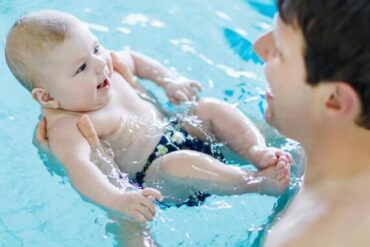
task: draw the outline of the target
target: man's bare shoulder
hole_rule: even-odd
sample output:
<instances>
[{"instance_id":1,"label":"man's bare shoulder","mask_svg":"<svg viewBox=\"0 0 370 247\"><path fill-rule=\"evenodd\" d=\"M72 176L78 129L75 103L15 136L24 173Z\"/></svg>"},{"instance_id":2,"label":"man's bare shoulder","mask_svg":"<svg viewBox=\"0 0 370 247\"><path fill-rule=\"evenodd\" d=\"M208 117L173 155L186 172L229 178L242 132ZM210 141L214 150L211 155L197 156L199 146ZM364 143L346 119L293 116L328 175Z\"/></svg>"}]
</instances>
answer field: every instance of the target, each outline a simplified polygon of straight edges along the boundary
<instances>
[{"instance_id":1,"label":"man's bare shoulder","mask_svg":"<svg viewBox=\"0 0 370 247\"><path fill-rule=\"evenodd\" d=\"M352 184L345 187L344 184L336 186L330 186L325 191L325 188L318 191L305 190L297 196L283 217L271 230L266 242L266 246L362 246L370 241L369 231L370 225L370 211L367 206L370 205L370 194L363 186L370 186L370 183L365 181L355 181Z\"/></svg>"}]
</instances>

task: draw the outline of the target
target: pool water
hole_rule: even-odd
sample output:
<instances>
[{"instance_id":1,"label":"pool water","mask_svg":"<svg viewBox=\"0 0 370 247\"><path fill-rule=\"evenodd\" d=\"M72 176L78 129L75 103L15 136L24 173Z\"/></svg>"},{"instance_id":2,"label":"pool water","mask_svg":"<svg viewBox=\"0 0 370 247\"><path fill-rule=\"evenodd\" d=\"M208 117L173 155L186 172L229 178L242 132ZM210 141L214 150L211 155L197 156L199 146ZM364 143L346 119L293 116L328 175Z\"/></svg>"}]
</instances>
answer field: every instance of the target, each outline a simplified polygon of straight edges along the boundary
<instances>
[{"instance_id":1,"label":"pool water","mask_svg":"<svg viewBox=\"0 0 370 247\"><path fill-rule=\"evenodd\" d=\"M162 0L142 0L138 1L120 0L105 1L101 0L60 1L40 0L35 1L17 0L0 0L0 48L4 50L6 34L16 18L25 12L45 8L62 10L72 13L87 23L105 47L113 50L132 49L153 57L182 74L201 82L204 88L201 96L212 96L237 105L259 126L270 144L295 151L299 145L283 138L265 124L263 117L263 91L266 87L263 74L262 63L252 50L252 43L257 37L270 28L275 10L272 0L190 0L184 1ZM116 242L109 229L110 221L106 211L96 205L86 201L72 188L67 178L58 174L57 164L44 159L32 144L33 132L40 110L29 94L16 81L7 68L2 51L0 57L0 213L0 246L114 246ZM152 236L162 246L261 246L260 241L278 212L284 208L298 186L294 178L288 191L279 198L254 194L226 197L212 196L200 207L174 207L166 209L158 209L158 215L150 225ZM172 111L177 110L167 103L164 93L148 82L143 83L156 94L164 107ZM229 163L243 165L248 163L229 153Z\"/></svg>"}]
</instances>

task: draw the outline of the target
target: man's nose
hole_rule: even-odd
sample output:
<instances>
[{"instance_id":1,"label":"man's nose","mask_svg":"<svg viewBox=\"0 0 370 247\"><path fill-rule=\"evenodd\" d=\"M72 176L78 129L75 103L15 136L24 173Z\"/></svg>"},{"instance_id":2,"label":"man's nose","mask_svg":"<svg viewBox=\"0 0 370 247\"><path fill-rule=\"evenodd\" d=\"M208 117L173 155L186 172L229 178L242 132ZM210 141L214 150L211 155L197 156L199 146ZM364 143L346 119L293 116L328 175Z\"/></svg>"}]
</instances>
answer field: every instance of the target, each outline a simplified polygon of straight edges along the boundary
<instances>
[{"instance_id":1,"label":"man's nose","mask_svg":"<svg viewBox=\"0 0 370 247\"><path fill-rule=\"evenodd\" d=\"M256 53L260 56L262 60L266 62L268 58L269 52L271 52L273 48L274 41L273 40L272 31L269 31L258 38L255 42L253 46L254 49Z\"/></svg>"}]
</instances>

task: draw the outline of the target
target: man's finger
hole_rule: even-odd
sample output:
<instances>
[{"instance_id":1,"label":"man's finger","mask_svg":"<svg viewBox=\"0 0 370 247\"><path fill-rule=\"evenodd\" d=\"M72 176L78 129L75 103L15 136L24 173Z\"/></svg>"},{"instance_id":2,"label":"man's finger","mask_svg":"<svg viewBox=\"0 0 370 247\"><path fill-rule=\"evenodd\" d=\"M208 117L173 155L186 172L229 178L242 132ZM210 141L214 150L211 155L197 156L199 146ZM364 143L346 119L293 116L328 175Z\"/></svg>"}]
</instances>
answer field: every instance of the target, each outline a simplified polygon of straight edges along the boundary
<instances>
[{"instance_id":1,"label":"man's finger","mask_svg":"<svg viewBox=\"0 0 370 247\"><path fill-rule=\"evenodd\" d=\"M137 89L138 89L137 84L134 78L134 76L130 69L122 62L114 52L111 52L112 63L113 65L113 69L119 73L128 81L131 86Z\"/></svg>"},{"instance_id":2,"label":"man's finger","mask_svg":"<svg viewBox=\"0 0 370 247\"><path fill-rule=\"evenodd\" d=\"M115 70L120 73L122 74L122 72L124 69L124 67L122 63L119 59L117 55L113 52L111 52L112 63L113 65L114 70Z\"/></svg>"},{"instance_id":3,"label":"man's finger","mask_svg":"<svg viewBox=\"0 0 370 247\"><path fill-rule=\"evenodd\" d=\"M40 142L45 142L46 139L47 141L46 128L46 121L44 117L39 121L39 122L37 126L36 137L36 139Z\"/></svg>"},{"instance_id":4,"label":"man's finger","mask_svg":"<svg viewBox=\"0 0 370 247\"><path fill-rule=\"evenodd\" d=\"M100 144L100 141L97 134L95 129L88 115L82 115L78 121L77 124L78 129L92 147L96 146Z\"/></svg>"},{"instance_id":5,"label":"man's finger","mask_svg":"<svg viewBox=\"0 0 370 247\"><path fill-rule=\"evenodd\" d=\"M40 149L44 152L49 152L50 149L49 144L48 138L46 132L46 119L43 117L42 117L36 126L34 136L33 134L33 139L32 141L35 146Z\"/></svg>"}]
</instances>

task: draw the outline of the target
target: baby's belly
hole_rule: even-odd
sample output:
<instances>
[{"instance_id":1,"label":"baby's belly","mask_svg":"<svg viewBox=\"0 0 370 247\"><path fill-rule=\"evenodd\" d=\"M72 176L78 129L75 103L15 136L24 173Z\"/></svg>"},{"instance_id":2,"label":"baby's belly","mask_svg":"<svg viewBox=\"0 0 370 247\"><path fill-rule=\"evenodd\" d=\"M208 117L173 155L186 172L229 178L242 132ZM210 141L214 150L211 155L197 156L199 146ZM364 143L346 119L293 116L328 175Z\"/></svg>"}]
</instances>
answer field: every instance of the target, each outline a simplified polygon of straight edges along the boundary
<instances>
[{"instance_id":1,"label":"baby's belly","mask_svg":"<svg viewBox=\"0 0 370 247\"><path fill-rule=\"evenodd\" d=\"M114 150L115 157L115 161L120 168L122 172L123 172L129 175L130 179L135 179L136 173L142 171L150 155L153 151L160 140L161 136L162 135L158 135L158 137L153 137L141 140L138 140L125 150Z\"/></svg>"},{"instance_id":2,"label":"baby's belly","mask_svg":"<svg viewBox=\"0 0 370 247\"><path fill-rule=\"evenodd\" d=\"M153 151L160 140L163 132L162 124L158 124L158 126L153 125L149 128L145 123L142 128L140 124L134 123L130 123L124 122L118 131L113 135L107 138L102 139L107 142L112 150L114 154L114 158L116 163L120 168L122 172L127 173L132 180L135 177L136 173L142 171L147 160L150 155Z\"/></svg>"}]
</instances>

